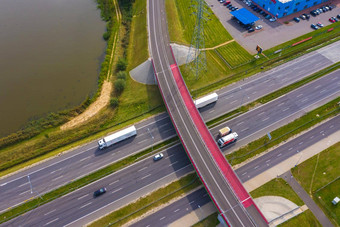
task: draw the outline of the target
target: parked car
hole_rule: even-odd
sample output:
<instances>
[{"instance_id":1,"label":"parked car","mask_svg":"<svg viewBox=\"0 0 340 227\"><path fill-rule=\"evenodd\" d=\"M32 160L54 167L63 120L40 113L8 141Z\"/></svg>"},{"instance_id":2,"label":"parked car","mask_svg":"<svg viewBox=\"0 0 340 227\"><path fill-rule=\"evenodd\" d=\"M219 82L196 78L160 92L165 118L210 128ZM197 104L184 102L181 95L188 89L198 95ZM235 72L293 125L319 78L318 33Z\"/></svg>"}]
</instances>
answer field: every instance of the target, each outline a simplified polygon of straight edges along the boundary
<instances>
[{"instance_id":1,"label":"parked car","mask_svg":"<svg viewBox=\"0 0 340 227\"><path fill-rule=\"evenodd\" d=\"M255 6L253 9L252 7L253 11L256 11L258 8Z\"/></svg>"},{"instance_id":2,"label":"parked car","mask_svg":"<svg viewBox=\"0 0 340 227\"><path fill-rule=\"evenodd\" d=\"M259 25L254 28L257 30L258 30L262 29L262 25Z\"/></svg>"},{"instance_id":3,"label":"parked car","mask_svg":"<svg viewBox=\"0 0 340 227\"><path fill-rule=\"evenodd\" d=\"M310 19L310 15L305 13L303 15L305 16L307 20Z\"/></svg>"},{"instance_id":4,"label":"parked car","mask_svg":"<svg viewBox=\"0 0 340 227\"><path fill-rule=\"evenodd\" d=\"M101 188L95 191L93 195L95 197L97 197L105 193L106 193L106 188L104 187L102 188Z\"/></svg>"},{"instance_id":5,"label":"parked car","mask_svg":"<svg viewBox=\"0 0 340 227\"><path fill-rule=\"evenodd\" d=\"M332 17L330 19L329 17L329 21L332 23L334 23L337 22L333 19L336 19Z\"/></svg>"},{"instance_id":6,"label":"parked car","mask_svg":"<svg viewBox=\"0 0 340 227\"><path fill-rule=\"evenodd\" d=\"M232 11L234 11L238 10L238 7L234 7L233 6Z\"/></svg>"},{"instance_id":7,"label":"parked car","mask_svg":"<svg viewBox=\"0 0 340 227\"><path fill-rule=\"evenodd\" d=\"M319 21L316 25L320 27L324 27L324 25L320 22Z\"/></svg>"},{"instance_id":8,"label":"parked car","mask_svg":"<svg viewBox=\"0 0 340 227\"><path fill-rule=\"evenodd\" d=\"M155 155L153 159L155 161L157 161L163 158L164 155L162 153L158 153L160 154Z\"/></svg>"},{"instance_id":9,"label":"parked car","mask_svg":"<svg viewBox=\"0 0 340 227\"><path fill-rule=\"evenodd\" d=\"M269 19L268 20L272 18L271 15L267 14L269 15L265 16L265 19Z\"/></svg>"},{"instance_id":10,"label":"parked car","mask_svg":"<svg viewBox=\"0 0 340 227\"><path fill-rule=\"evenodd\" d=\"M230 4L232 2L230 1L226 1L223 5L225 6Z\"/></svg>"},{"instance_id":11,"label":"parked car","mask_svg":"<svg viewBox=\"0 0 340 227\"><path fill-rule=\"evenodd\" d=\"M294 17L293 20L298 23L299 21L300 23L300 18L296 17Z\"/></svg>"},{"instance_id":12,"label":"parked car","mask_svg":"<svg viewBox=\"0 0 340 227\"><path fill-rule=\"evenodd\" d=\"M328 6L330 11L334 8L334 7L330 5L326 5Z\"/></svg>"},{"instance_id":13,"label":"parked car","mask_svg":"<svg viewBox=\"0 0 340 227\"><path fill-rule=\"evenodd\" d=\"M311 28L315 29L316 30L320 29L317 27L319 26L314 25L316 24L311 24Z\"/></svg>"},{"instance_id":14,"label":"parked car","mask_svg":"<svg viewBox=\"0 0 340 227\"><path fill-rule=\"evenodd\" d=\"M310 12L311 15L315 17L316 16L319 14L315 11L317 10L314 10Z\"/></svg>"},{"instance_id":15,"label":"parked car","mask_svg":"<svg viewBox=\"0 0 340 227\"><path fill-rule=\"evenodd\" d=\"M271 22L275 22L277 20L275 16L274 18L270 18L269 21Z\"/></svg>"},{"instance_id":16,"label":"parked car","mask_svg":"<svg viewBox=\"0 0 340 227\"><path fill-rule=\"evenodd\" d=\"M306 20L307 19L305 15L302 14L301 16L300 14L300 18L304 20Z\"/></svg>"},{"instance_id":17,"label":"parked car","mask_svg":"<svg viewBox=\"0 0 340 227\"><path fill-rule=\"evenodd\" d=\"M250 33L256 31L252 28L248 29L248 32Z\"/></svg>"},{"instance_id":18,"label":"parked car","mask_svg":"<svg viewBox=\"0 0 340 227\"><path fill-rule=\"evenodd\" d=\"M218 2L223 3L227 0L221 0Z\"/></svg>"},{"instance_id":19,"label":"parked car","mask_svg":"<svg viewBox=\"0 0 340 227\"><path fill-rule=\"evenodd\" d=\"M339 15L338 13L337 18L340 19L340 14Z\"/></svg>"},{"instance_id":20,"label":"parked car","mask_svg":"<svg viewBox=\"0 0 340 227\"><path fill-rule=\"evenodd\" d=\"M232 4L230 4L226 7L229 9L233 7Z\"/></svg>"}]
</instances>

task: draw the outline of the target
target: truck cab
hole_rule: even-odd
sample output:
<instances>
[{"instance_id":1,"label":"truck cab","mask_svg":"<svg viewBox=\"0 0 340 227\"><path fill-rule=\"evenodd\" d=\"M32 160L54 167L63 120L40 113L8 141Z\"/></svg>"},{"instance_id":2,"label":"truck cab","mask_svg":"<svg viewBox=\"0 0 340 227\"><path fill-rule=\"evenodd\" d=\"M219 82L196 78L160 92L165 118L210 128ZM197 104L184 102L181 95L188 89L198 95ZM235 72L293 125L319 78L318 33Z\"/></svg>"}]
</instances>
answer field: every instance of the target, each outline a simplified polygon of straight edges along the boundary
<instances>
[{"instance_id":1,"label":"truck cab","mask_svg":"<svg viewBox=\"0 0 340 227\"><path fill-rule=\"evenodd\" d=\"M102 139L98 141L98 145L100 150L104 149L106 146L104 139Z\"/></svg>"}]
</instances>

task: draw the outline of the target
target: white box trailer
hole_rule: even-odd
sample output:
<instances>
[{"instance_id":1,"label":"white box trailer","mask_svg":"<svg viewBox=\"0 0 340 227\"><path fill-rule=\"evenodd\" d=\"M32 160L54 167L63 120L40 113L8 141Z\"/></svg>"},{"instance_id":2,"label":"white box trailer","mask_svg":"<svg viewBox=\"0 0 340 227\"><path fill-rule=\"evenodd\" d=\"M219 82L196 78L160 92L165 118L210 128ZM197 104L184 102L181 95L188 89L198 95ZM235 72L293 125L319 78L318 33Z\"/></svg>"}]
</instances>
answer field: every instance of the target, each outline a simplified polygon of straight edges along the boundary
<instances>
[{"instance_id":1,"label":"white box trailer","mask_svg":"<svg viewBox=\"0 0 340 227\"><path fill-rule=\"evenodd\" d=\"M220 147L221 148L227 145L228 144L232 143L237 141L238 137L238 135L235 131L234 133L232 133L218 140L218 144Z\"/></svg>"},{"instance_id":2,"label":"white box trailer","mask_svg":"<svg viewBox=\"0 0 340 227\"><path fill-rule=\"evenodd\" d=\"M226 136L227 135L233 131L228 127L225 127L219 130L219 136L222 137Z\"/></svg>"},{"instance_id":3,"label":"white box trailer","mask_svg":"<svg viewBox=\"0 0 340 227\"><path fill-rule=\"evenodd\" d=\"M127 128L113 134L103 138L104 139L99 140L98 143L99 147L101 150L112 145L128 138L136 135L137 133L135 126L130 126L132 127Z\"/></svg>"},{"instance_id":4,"label":"white box trailer","mask_svg":"<svg viewBox=\"0 0 340 227\"><path fill-rule=\"evenodd\" d=\"M207 105L217 101L218 99L218 95L215 93L211 93L213 94L210 94L194 101L195 105L197 109L200 108L201 108Z\"/></svg>"}]
</instances>

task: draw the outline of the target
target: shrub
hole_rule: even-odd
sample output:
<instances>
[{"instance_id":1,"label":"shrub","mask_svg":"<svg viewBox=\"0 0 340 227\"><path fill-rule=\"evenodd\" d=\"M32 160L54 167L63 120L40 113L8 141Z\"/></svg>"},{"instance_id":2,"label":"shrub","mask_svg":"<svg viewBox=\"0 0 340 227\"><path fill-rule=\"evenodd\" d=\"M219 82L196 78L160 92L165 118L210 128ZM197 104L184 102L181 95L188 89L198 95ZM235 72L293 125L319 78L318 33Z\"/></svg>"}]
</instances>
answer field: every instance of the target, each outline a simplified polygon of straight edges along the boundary
<instances>
[{"instance_id":1,"label":"shrub","mask_svg":"<svg viewBox=\"0 0 340 227\"><path fill-rule=\"evenodd\" d=\"M117 79L121 79L126 80L127 76L127 72L125 71L119 71L117 74Z\"/></svg>"},{"instance_id":2,"label":"shrub","mask_svg":"<svg viewBox=\"0 0 340 227\"><path fill-rule=\"evenodd\" d=\"M110 35L111 35L109 31L108 31L103 34L103 38L106 42L110 37Z\"/></svg>"},{"instance_id":3,"label":"shrub","mask_svg":"<svg viewBox=\"0 0 340 227\"><path fill-rule=\"evenodd\" d=\"M117 79L119 80L116 80L114 84L115 90L119 95L124 89L126 84L125 80L121 79Z\"/></svg>"},{"instance_id":4,"label":"shrub","mask_svg":"<svg viewBox=\"0 0 340 227\"><path fill-rule=\"evenodd\" d=\"M119 101L117 97L114 97L110 99L110 104L112 108L115 108L119 105Z\"/></svg>"},{"instance_id":5,"label":"shrub","mask_svg":"<svg viewBox=\"0 0 340 227\"><path fill-rule=\"evenodd\" d=\"M125 71L127 66L127 60L124 58L119 58L116 66L117 71Z\"/></svg>"}]
</instances>

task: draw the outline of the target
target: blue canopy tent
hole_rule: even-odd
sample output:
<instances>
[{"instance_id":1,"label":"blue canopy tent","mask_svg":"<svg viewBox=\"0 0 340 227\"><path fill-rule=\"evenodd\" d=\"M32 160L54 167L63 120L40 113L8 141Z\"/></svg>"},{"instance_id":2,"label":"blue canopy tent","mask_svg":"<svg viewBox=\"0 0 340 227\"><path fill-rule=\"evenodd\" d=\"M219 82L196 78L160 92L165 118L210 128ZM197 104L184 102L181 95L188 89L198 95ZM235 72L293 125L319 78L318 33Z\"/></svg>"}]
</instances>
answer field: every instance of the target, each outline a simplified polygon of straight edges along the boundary
<instances>
[{"instance_id":1,"label":"blue canopy tent","mask_svg":"<svg viewBox=\"0 0 340 227\"><path fill-rule=\"evenodd\" d=\"M241 8L241 9L234 11L230 12L233 16L243 24L246 25L252 24L256 21L260 19L245 8Z\"/></svg>"}]
</instances>

